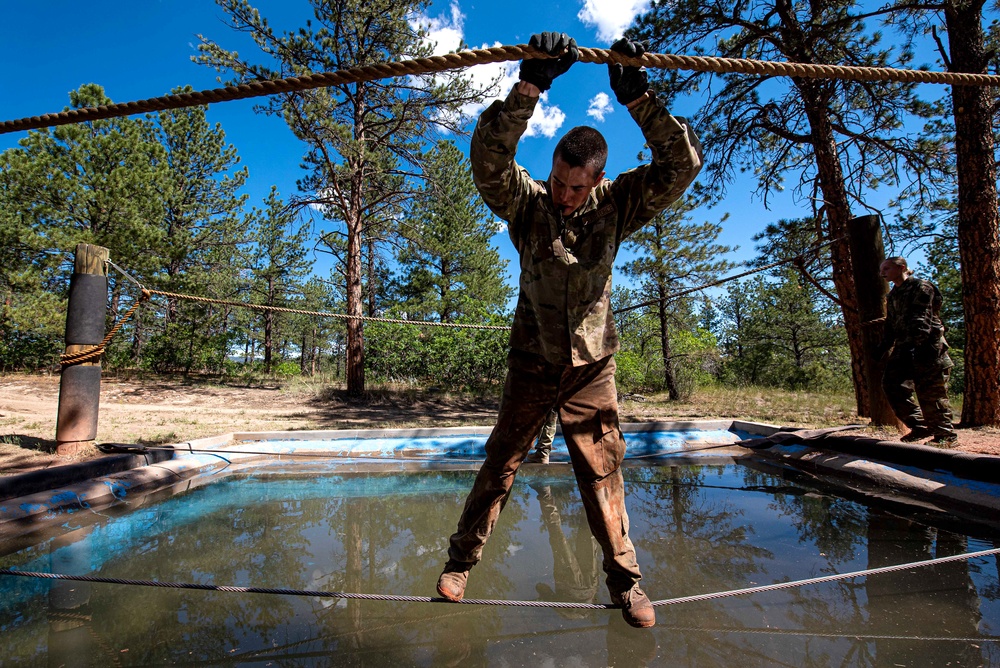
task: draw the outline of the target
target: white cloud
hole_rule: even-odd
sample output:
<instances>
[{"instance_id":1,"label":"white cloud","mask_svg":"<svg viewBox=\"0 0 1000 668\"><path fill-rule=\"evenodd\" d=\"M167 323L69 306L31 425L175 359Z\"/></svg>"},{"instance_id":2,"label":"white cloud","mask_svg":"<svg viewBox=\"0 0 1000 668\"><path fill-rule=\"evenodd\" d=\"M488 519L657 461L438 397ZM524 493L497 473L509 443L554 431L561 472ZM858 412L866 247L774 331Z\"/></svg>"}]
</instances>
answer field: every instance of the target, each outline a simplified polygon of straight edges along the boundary
<instances>
[{"instance_id":1,"label":"white cloud","mask_svg":"<svg viewBox=\"0 0 1000 668\"><path fill-rule=\"evenodd\" d=\"M588 26L593 26L597 28L598 39L610 43L621 37L628 26L632 23L636 16L646 11L649 6L649 0L584 0L583 5L576 18Z\"/></svg>"},{"instance_id":2,"label":"white cloud","mask_svg":"<svg viewBox=\"0 0 1000 668\"><path fill-rule=\"evenodd\" d=\"M433 56L442 55L458 49L461 45L463 37L464 21L465 16L461 12L457 2L452 2L450 6L450 17L431 17L424 15L416 15L411 18L411 24L426 31L425 41L433 47Z\"/></svg>"},{"instance_id":3,"label":"white cloud","mask_svg":"<svg viewBox=\"0 0 1000 668\"><path fill-rule=\"evenodd\" d=\"M475 65L453 73L418 77L435 81L444 76L461 76L470 80L476 90L484 92L491 91L497 96L488 98L482 102L465 104L458 113L465 119L474 119L496 99L503 99L518 81L519 62L501 62ZM415 29L424 29L426 42L432 46L434 55L440 55L457 50L463 43L465 17L461 12L457 1L453 1L447 14L438 18L421 14L413 15L410 20ZM553 137L566 120L566 114L556 106L548 106L547 95L543 93L523 137ZM503 45L500 41L493 43L494 47ZM487 43L478 48L491 48ZM457 124L457 119L448 119Z\"/></svg>"},{"instance_id":4,"label":"white cloud","mask_svg":"<svg viewBox=\"0 0 1000 668\"><path fill-rule=\"evenodd\" d=\"M477 90L485 90L495 85L494 91L498 97L491 97L479 103L470 103L462 106L461 113L468 118L475 118L495 99L501 99L506 96L510 89L518 80L517 76L519 64L515 62L502 62L475 65L464 70L464 75L471 79ZM495 42L492 46L502 46L501 42ZM491 47L485 44L478 48L484 49Z\"/></svg>"},{"instance_id":5,"label":"white cloud","mask_svg":"<svg viewBox=\"0 0 1000 668\"><path fill-rule=\"evenodd\" d=\"M587 115L592 117L602 123L605 119L606 115L613 112L614 108L610 101L609 95L603 92L598 92L590 102L587 112Z\"/></svg>"},{"instance_id":6,"label":"white cloud","mask_svg":"<svg viewBox=\"0 0 1000 668\"><path fill-rule=\"evenodd\" d=\"M476 65L465 70L465 75L471 78L474 84L481 90L495 84L497 96L486 99L480 103L471 103L463 106L461 113L468 118L477 118L481 112L495 100L506 98L511 88L519 82L519 62L502 62ZM565 123L566 115L558 106L548 105L548 92L544 92L540 97L523 137L541 137L552 138ZM501 42L495 42L492 46L501 46ZM479 48L489 48L489 45L484 45Z\"/></svg>"},{"instance_id":7,"label":"white cloud","mask_svg":"<svg viewBox=\"0 0 1000 668\"><path fill-rule=\"evenodd\" d=\"M551 139L566 121L566 115L558 106L551 106L547 105L548 92L543 92L530 119L523 137L532 137L543 136Z\"/></svg>"}]
</instances>

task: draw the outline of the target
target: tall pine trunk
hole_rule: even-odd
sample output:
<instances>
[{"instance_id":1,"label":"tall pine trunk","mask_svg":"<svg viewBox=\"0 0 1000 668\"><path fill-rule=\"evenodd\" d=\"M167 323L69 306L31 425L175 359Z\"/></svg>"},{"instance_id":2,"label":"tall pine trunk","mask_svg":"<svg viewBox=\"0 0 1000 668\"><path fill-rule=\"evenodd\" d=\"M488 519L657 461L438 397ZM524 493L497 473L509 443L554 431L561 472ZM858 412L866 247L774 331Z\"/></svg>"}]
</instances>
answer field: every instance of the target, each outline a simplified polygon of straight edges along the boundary
<instances>
[{"instance_id":1,"label":"tall pine trunk","mask_svg":"<svg viewBox=\"0 0 1000 668\"><path fill-rule=\"evenodd\" d=\"M664 379L670 400L676 401L680 399L680 394L672 362L672 354L669 341L669 332L666 308L666 291L661 284L658 288L658 313L660 332L660 343L664 373Z\"/></svg>"},{"instance_id":2,"label":"tall pine trunk","mask_svg":"<svg viewBox=\"0 0 1000 668\"><path fill-rule=\"evenodd\" d=\"M832 277L840 303L851 355L851 372L858 414L863 416L867 415L869 406L868 389L864 371L864 359L865 351L852 268L847 224L851 214L842 169L837 150L837 145L827 109L829 102L821 91L822 82L796 79L796 83L801 92L812 133L814 151L827 226L826 232L829 240L840 239L831 246Z\"/></svg>"},{"instance_id":3,"label":"tall pine trunk","mask_svg":"<svg viewBox=\"0 0 1000 668\"><path fill-rule=\"evenodd\" d=\"M351 222L348 229L347 258L347 313L349 317L346 323L347 343L346 367L345 372L347 393L352 396L361 395L365 389L364 350L363 320L362 257L361 221L359 217Z\"/></svg>"},{"instance_id":4,"label":"tall pine trunk","mask_svg":"<svg viewBox=\"0 0 1000 668\"><path fill-rule=\"evenodd\" d=\"M274 315L274 311L266 310L263 315L264 321L264 367L265 373L269 374L272 372L273 354L273 335ZM274 304L274 280L273 276L268 276L268 295L267 304L273 306Z\"/></svg>"},{"instance_id":5,"label":"tall pine trunk","mask_svg":"<svg viewBox=\"0 0 1000 668\"><path fill-rule=\"evenodd\" d=\"M1000 425L1000 234L998 217L994 139L991 126L993 89L979 86L952 86L955 128L958 187L958 236L963 286L963 305L967 335L965 354L965 386L961 421L964 426ZM982 26L982 2L951 2L945 9L952 72L986 73L989 58Z\"/></svg>"}]
</instances>

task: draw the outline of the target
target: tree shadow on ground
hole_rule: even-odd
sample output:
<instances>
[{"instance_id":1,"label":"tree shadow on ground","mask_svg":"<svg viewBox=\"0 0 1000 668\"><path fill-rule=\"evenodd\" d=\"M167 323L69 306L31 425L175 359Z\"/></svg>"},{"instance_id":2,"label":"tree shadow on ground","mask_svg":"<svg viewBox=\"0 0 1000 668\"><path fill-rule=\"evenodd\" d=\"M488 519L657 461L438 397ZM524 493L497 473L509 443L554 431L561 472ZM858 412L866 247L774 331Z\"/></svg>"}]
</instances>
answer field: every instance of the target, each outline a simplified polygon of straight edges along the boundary
<instances>
[{"instance_id":1,"label":"tree shadow on ground","mask_svg":"<svg viewBox=\"0 0 1000 668\"><path fill-rule=\"evenodd\" d=\"M457 396L433 392L382 390L366 392L359 396L348 395L344 390L328 388L309 403L317 411L310 416L324 427L384 428L405 427L490 426L495 421L499 406L499 400L493 397Z\"/></svg>"},{"instance_id":2,"label":"tree shadow on ground","mask_svg":"<svg viewBox=\"0 0 1000 668\"><path fill-rule=\"evenodd\" d=\"M56 441L20 434L10 434L4 436L4 440L0 445L0 458L2 473L8 475L65 463L56 453Z\"/></svg>"},{"instance_id":3,"label":"tree shadow on ground","mask_svg":"<svg viewBox=\"0 0 1000 668\"><path fill-rule=\"evenodd\" d=\"M13 434L3 437L8 444L34 453L53 454L56 450L57 442L54 440L19 434Z\"/></svg>"}]
</instances>

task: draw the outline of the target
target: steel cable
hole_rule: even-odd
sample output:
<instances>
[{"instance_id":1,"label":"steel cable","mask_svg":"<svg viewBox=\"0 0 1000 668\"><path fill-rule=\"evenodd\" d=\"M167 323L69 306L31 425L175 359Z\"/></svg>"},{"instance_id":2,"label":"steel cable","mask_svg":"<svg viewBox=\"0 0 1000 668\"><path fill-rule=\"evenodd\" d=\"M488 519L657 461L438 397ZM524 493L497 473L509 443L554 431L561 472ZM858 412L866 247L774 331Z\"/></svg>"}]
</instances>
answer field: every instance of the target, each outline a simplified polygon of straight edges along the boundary
<instances>
[{"instance_id":1,"label":"steel cable","mask_svg":"<svg viewBox=\"0 0 1000 668\"><path fill-rule=\"evenodd\" d=\"M0 575L5 575L45 579L177 589L311 597L423 603L456 603L447 599L434 597L304 590L284 588L248 587L127 579L21 571L3 567ZM741 589L687 596L655 601L651 604L656 607L721 599L792 588L859 577L863 577L915 568L1000 554L1000 547L986 550L908 563ZM493 599L464 599L458 604L506 607L527 607L573 609L617 609L620 605L547 601L512 601Z\"/></svg>"}]
</instances>

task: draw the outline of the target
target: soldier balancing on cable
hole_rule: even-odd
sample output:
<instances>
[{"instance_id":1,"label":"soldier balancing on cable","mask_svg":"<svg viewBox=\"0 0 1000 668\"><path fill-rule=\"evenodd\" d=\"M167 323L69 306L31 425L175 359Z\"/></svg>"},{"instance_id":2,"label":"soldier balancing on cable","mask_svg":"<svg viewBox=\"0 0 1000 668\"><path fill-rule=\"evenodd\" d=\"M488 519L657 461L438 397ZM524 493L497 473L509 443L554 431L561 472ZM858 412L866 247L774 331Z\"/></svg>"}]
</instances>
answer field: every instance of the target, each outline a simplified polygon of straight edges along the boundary
<instances>
[{"instance_id":1,"label":"soldier balancing on cable","mask_svg":"<svg viewBox=\"0 0 1000 668\"><path fill-rule=\"evenodd\" d=\"M437 585L438 594L455 602L463 598L470 569L477 563L503 507L519 467L551 409L557 409L591 531L602 548L606 582L613 602L621 606L624 619L634 627L654 626L654 608L638 585L641 575L631 540L620 465L626 448L619 424L614 354L620 348L610 305L613 263L622 241L683 195L702 167L701 147L686 119L671 116L648 87L645 69L609 63L610 87L643 132L653 160L610 180L603 177L608 147L601 133L590 127L574 127L557 143L548 180L535 180L514 159L518 143L542 93L579 58L577 44L565 34L544 33L531 36L530 45L555 58L524 59L520 68L520 81L503 101L497 101L481 114L471 142L471 160L475 182L484 201L496 215L507 221L510 238L520 257L520 290L511 333L507 375L497 422L486 444L486 455L450 542L447 562ZM643 54L643 44L622 39L612 46L612 51L632 58Z\"/></svg>"}]
</instances>

